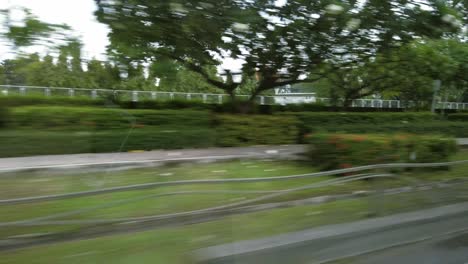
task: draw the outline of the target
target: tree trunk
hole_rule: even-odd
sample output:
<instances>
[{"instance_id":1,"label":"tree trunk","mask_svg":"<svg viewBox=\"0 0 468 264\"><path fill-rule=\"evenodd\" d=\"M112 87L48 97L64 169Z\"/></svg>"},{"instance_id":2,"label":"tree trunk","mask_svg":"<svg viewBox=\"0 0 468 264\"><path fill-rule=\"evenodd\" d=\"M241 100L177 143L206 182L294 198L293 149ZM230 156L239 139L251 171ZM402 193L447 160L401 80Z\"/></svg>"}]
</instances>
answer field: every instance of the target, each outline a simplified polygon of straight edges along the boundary
<instances>
[{"instance_id":1,"label":"tree trunk","mask_svg":"<svg viewBox=\"0 0 468 264\"><path fill-rule=\"evenodd\" d=\"M352 103L352 101L356 98L354 97L350 94L346 94L344 99L343 102L343 106L344 110L347 110L351 107Z\"/></svg>"}]
</instances>

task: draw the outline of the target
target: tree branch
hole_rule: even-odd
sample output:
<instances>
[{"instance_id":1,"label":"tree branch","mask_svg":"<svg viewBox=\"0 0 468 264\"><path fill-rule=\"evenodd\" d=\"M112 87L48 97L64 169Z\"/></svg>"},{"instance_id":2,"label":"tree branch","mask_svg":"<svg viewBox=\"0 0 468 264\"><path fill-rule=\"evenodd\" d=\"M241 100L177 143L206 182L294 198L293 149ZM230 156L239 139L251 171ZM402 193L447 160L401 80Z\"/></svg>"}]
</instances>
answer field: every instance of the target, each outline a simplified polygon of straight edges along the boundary
<instances>
[{"instance_id":1,"label":"tree branch","mask_svg":"<svg viewBox=\"0 0 468 264\"><path fill-rule=\"evenodd\" d=\"M199 74L210 84L225 91L229 93L239 85L236 83L227 84L221 81L211 78L208 73L206 73L204 69L200 66L183 59L177 56L175 56L171 54L159 51L156 52L171 59L173 59L181 64L186 68Z\"/></svg>"}]
</instances>

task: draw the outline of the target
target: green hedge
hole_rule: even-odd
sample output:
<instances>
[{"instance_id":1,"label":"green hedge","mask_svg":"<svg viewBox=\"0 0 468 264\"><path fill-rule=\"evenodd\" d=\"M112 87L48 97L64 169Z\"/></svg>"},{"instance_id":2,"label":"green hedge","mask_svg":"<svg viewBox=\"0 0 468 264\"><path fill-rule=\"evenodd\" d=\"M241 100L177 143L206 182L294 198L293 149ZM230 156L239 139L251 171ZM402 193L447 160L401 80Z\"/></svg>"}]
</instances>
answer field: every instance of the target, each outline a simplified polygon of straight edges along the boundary
<instances>
[{"instance_id":1,"label":"green hedge","mask_svg":"<svg viewBox=\"0 0 468 264\"><path fill-rule=\"evenodd\" d=\"M401 162L436 162L447 161L450 155L454 154L457 150L457 146L454 139L441 136L419 136L407 134L398 135L372 134L363 135L351 134L315 134L308 137L310 147L307 154L311 162L323 169L334 169L373 164Z\"/></svg>"},{"instance_id":2,"label":"green hedge","mask_svg":"<svg viewBox=\"0 0 468 264\"><path fill-rule=\"evenodd\" d=\"M8 115L8 110L7 108L0 105L0 128L5 127L7 125L7 121L9 114Z\"/></svg>"},{"instance_id":3,"label":"green hedge","mask_svg":"<svg viewBox=\"0 0 468 264\"><path fill-rule=\"evenodd\" d=\"M217 134L217 145L222 146L244 146L248 145L277 144L293 144L297 142L298 135L298 120L293 117L265 116L259 115L246 115L242 116L232 115L217 115L215 123Z\"/></svg>"},{"instance_id":4,"label":"green hedge","mask_svg":"<svg viewBox=\"0 0 468 264\"><path fill-rule=\"evenodd\" d=\"M425 135L423 134L438 134L456 137L468 137L468 127L467 123L463 122L439 121L432 121L428 122L421 122L407 123L391 124L393 123L376 125L356 124L351 125L331 126L321 127L314 131L343 133L408 133ZM305 132L306 134L310 132L310 130Z\"/></svg>"},{"instance_id":5,"label":"green hedge","mask_svg":"<svg viewBox=\"0 0 468 264\"><path fill-rule=\"evenodd\" d=\"M192 148L204 148L213 147L215 143L215 132L211 129L205 129L189 127L155 127L151 128L144 128L134 129L129 135L129 130L85 131L46 131L24 130L0 130L0 157L9 157L39 155L89 153L110 152L140 150L169 149ZM128 138L125 142L125 140L128 134Z\"/></svg>"},{"instance_id":6,"label":"green hedge","mask_svg":"<svg viewBox=\"0 0 468 264\"><path fill-rule=\"evenodd\" d=\"M73 97L75 98L68 97L52 96L54 97L36 96L28 96L13 95L9 96L0 96L0 105L7 107L30 106L35 105L58 106L102 106L106 105L105 100L101 99L92 99L88 97Z\"/></svg>"},{"instance_id":7,"label":"green hedge","mask_svg":"<svg viewBox=\"0 0 468 264\"><path fill-rule=\"evenodd\" d=\"M366 124L385 124L392 123L396 124L398 123L421 122L432 121L437 119L437 116L428 112L367 112L364 113L360 112L296 112L294 113L284 113L279 115L295 116L302 122L303 126L311 128L332 125Z\"/></svg>"},{"instance_id":8,"label":"green hedge","mask_svg":"<svg viewBox=\"0 0 468 264\"><path fill-rule=\"evenodd\" d=\"M18 127L41 128L45 129L52 128L68 128L83 129L100 128L104 129L123 128L131 127L133 123L137 126L159 126L163 125L180 126L195 126L208 127L211 122L211 115L208 111L185 110L129 110L105 108L75 107L59 107L55 106L51 107L32 106L12 108L9 113L8 124L12 127Z\"/></svg>"},{"instance_id":9,"label":"green hedge","mask_svg":"<svg viewBox=\"0 0 468 264\"><path fill-rule=\"evenodd\" d=\"M468 113L453 113L448 115L448 120L453 121L458 121L467 122L468 120Z\"/></svg>"}]
</instances>

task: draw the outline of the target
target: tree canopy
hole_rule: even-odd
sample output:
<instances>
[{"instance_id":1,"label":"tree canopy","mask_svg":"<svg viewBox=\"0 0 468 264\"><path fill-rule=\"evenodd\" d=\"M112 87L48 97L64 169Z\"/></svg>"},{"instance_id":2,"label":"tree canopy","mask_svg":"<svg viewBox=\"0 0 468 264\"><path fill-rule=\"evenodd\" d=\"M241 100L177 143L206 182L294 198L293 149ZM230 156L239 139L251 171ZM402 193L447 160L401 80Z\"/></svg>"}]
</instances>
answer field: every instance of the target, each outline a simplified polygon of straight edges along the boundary
<instances>
[{"instance_id":1,"label":"tree canopy","mask_svg":"<svg viewBox=\"0 0 468 264\"><path fill-rule=\"evenodd\" d=\"M96 14L99 21L108 25L111 31L109 53L115 57L133 61L154 61L170 59L199 74L210 84L231 94L250 78L232 78L233 73L227 72L223 81L207 73L207 67L217 66L226 58L239 59L244 62L238 76L256 76L257 81L252 97L263 91L282 85L313 81L323 76L316 69L325 62L330 62L343 64L365 61L379 53L384 53L403 44L422 37L438 38L449 32L457 32L461 25L457 22L463 19L463 14L452 9L453 3L433 0L423 1L397 0L393 1L383 0L358 1L354 0L333 1L329 0L289 0L285 1L267 0L250 1L246 0L205 0L201 1L189 0L182 1L154 0L96 0L99 8Z\"/></svg>"}]
</instances>

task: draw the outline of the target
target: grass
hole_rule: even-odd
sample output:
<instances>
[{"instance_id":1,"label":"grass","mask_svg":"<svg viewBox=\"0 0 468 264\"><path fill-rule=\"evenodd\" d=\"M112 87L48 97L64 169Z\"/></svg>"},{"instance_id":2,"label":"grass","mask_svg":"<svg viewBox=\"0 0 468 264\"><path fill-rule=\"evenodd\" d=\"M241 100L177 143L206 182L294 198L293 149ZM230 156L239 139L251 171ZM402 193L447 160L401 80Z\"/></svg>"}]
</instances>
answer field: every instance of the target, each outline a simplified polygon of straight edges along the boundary
<instances>
[{"instance_id":1,"label":"grass","mask_svg":"<svg viewBox=\"0 0 468 264\"><path fill-rule=\"evenodd\" d=\"M116 201L121 201L167 193L185 191L205 191L210 190L223 191L268 191L295 188L334 178L332 176L305 178L289 180L246 183L231 183L221 184L169 186L146 190L119 192L76 198L34 203L0 206L0 213L3 222L27 220L51 215L80 210L84 208L103 207L98 209L67 216L55 218L54 220L85 219L103 219L137 217L180 212L202 209L246 200L260 196L263 194L230 193L208 194L187 194L183 195L151 197L135 201L112 205ZM306 164L292 161L275 161L271 160L257 161L236 160L226 162L202 164L186 163L158 167L120 171L94 172L62 175L57 173L37 172L3 174L0 178L0 199L5 199L66 193L153 182L162 182L182 180L239 178L280 176L310 173L316 170ZM465 177L468 165L461 165L447 171L425 172L405 172L397 179L383 179L375 182L361 181L294 192L271 199L264 202L277 202L301 199L324 195L350 193L355 191L381 189L408 185L407 177L424 181L437 181ZM25 233L23 229L9 229L7 233L4 228L0 228L0 238L17 234ZM453 160L468 159L468 150L456 155Z\"/></svg>"},{"instance_id":2,"label":"grass","mask_svg":"<svg viewBox=\"0 0 468 264\"><path fill-rule=\"evenodd\" d=\"M265 211L227 217L221 220L193 225L169 228L161 228L156 230L38 247L29 249L2 253L1 263L147 263L190 263L191 259L186 253L196 248L243 239L255 238L327 224L338 223L366 218L370 212L377 212L381 215L424 208L466 199L467 185L461 185L447 192L426 191L383 197L366 197L358 199L337 201L318 205L310 205ZM217 179L241 177L262 177L298 174L313 172L315 169L303 163L288 161L252 161L238 160L229 162L198 164L191 163L123 171L92 172L77 174L68 174L36 172L9 174L3 174L0 178L0 199L37 195L41 195L90 190L98 188L162 181L197 179ZM93 206L105 204L117 200L164 192L188 190L274 190L292 188L331 178L331 177L252 183L234 183L202 186L198 185L165 187L151 190L123 192L89 197L11 206L0 206L1 222L21 220ZM190 195L153 198L69 217L67 219L86 219L141 216L184 211L204 208L247 199L258 196L249 194L218 194L214 195ZM320 195L345 193L373 188L373 184L380 188L408 185L408 181L396 179L375 182L361 181L295 193L271 201L280 201L298 199ZM410 177L424 181L437 181L465 177L468 170L468 163L446 171L417 171L400 173L402 177ZM56 226L0 228L0 238L18 235L43 233L78 232L87 226L69 225L71 226ZM468 151L462 151L452 158L458 160L468 159Z\"/></svg>"},{"instance_id":3,"label":"grass","mask_svg":"<svg viewBox=\"0 0 468 264\"><path fill-rule=\"evenodd\" d=\"M334 224L366 218L372 205L372 199L362 198L358 199L338 201L320 205L301 206L247 214L228 217L222 220L173 228L163 228L149 231L117 235L36 247L27 249L6 252L2 252L0 263L120 263L193 263L190 252L198 248L234 241L263 237L275 234L300 230L326 224ZM423 208L434 204L424 198L426 194L420 194L398 195L389 199L380 200L380 206L385 208L381 215Z\"/></svg>"}]
</instances>

